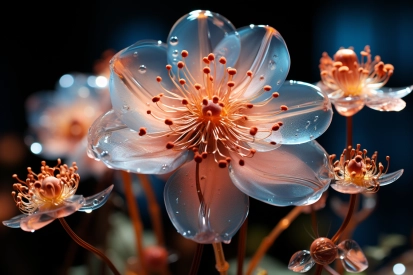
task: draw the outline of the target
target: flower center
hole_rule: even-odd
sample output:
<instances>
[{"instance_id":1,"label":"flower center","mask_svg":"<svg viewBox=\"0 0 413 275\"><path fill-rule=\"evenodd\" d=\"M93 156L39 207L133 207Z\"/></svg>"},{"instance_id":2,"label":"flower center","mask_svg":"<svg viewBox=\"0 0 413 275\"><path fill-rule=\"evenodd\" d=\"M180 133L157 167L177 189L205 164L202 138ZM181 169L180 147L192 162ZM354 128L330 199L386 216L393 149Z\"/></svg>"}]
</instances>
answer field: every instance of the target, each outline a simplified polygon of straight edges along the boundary
<instances>
[{"instance_id":1,"label":"flower center","mask_svg":"<svg viewBox=\"0 0 413 275\"><path fill-rule=\"evenodd\" d=\"M365 46L364 51L361 51L361 63L359 63L356 53L354 52L352 48L346 49L339 49L334 56L334 61L329 57L327 53L323 53L320 63L321 78L324 84L334 91L341 91L343 97L354 96L359 96L363 94L365 87L379 88L385 85L394 71L394 67L390 64L384 64L381 60L380 56L375 56L374 60L372 60L369 46Z\"/></svg>"},{"instance_id":2,"label":"flower center","mask_svg":"<svg viewBox=\"0 0 413 275\"><path fill-rule=\"evenodd\" d=\"M38 210L47 210L57 207L66 199L71 196L76 192L80 178L76 171L78 169L75 162L71 168L65 164L61 166L61 161L59 158L56 167L51 167L47 166L45 161L42 161L41 173L35 174L30 167L27 168L28 174L26 181L20 180L16 174L12 176L19 182L12 185L17 192L13 191L12 194L18 207L22 213L30 215ZM59 172L55 175L55 171Z\"/></svg>"},{"instance_id":3,"label":"flower center","mask_svg":"<svg viewBox=\"0 0 413 275\"><path fill-rule=\"evenodd\" d=\"M166 65L171 81L175 84L176 90L171 91L162 86L162 79L159 75L156 80L161 86L164 92L153 97L152 101L158 109L156 115L148 108L147 113L168 126L170 130L158 133L147 133L146 128L140 128L139 135L147 135L153 137L175 137L175 140L166 144L166 149L181 150L194 150L194 160L199 163L211 154L219 167L225 168L231 160L230 151L238 154L241 158L239 165L245 165L245 158L252 157L256 151L252 146L253 142L259 141L273 145L277 144L269 139L272 133L279 130L283 123L275 120L278 113L289 110L287 106L281 105L280 110L259 110L280 95L276 92L270 93L271 86L266 85L253 96L246 96L247 89L252 81L253 73L249 70L238 86L233 78L237 73L236 68L226 67L226 57L220 57L218 61L212 53L202 59L205 66L202 70L203 85L195 82L196 72L190 72L184 62L189 53L185 50L181 52L183 60L176 63L177 69L175 75L172 69L172 65ZM260 101L256 99L266 93L269 94ZM217 76L217 72L223 72L222 76ZM179 104L172 104L175 100ZM264 81L264 76L259 78Z\"/></svg>"}]
</instances>

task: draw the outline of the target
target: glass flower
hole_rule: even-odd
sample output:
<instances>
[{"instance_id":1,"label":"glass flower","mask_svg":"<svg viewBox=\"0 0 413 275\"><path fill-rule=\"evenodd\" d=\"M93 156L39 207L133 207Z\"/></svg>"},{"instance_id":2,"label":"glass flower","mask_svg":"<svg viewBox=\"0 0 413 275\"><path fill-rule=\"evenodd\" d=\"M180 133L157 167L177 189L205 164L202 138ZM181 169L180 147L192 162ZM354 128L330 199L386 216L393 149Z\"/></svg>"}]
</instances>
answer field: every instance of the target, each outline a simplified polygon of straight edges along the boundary
<instances>
[{"instance_id":1,"label":"glass flower","mask_svg":"<svg viewBox=\"0 0 413 275\"><path fill-rule=\"evenodd\" d=\"M59 158L56 167L50 167L42 160L41 172L38 174L34 173L30 167L27 168L28 172L26 181L20 180L16 174L12 176L19 182L12 185L15 190L12 194L17 206L23 214L16 216L9 220L3 221L3 225L13 228L20 228L25 231L33 232L38 229L42 228L56 219L68 216L77 211L89 212L102 206L107 200L109 195L113 188L113 185L98 193L89 197L84 197L81 195L75 195L79 183L80 177L77 172L78 168L74 162L71 167L65 164L61 165L61 161Z\"/></svg>"},{"instance_id":2,"label":"glass flower","mask_svg":"<svg viewBox=\"0 0 413 275\"><path fill-rule=\"evenodd\" d=\"M327 153L314 139L321 135L330 125L333 113L330 101L316 86L298 81L284 81L290 66L289 52L280 33L270 26L252 25L237 29L223 16L209 11L197 10L181 17L172 28L166 44L159 41L139 41L117 53L111 61L110 95L113 109L97 119L89 130L89 156L103 162L110 168L148 174L163 174L175 172L167 181L164 191L166 209L174 225L183 236L201 243L228 242L242 224L248 213L249 196L276 206L303 205L317 201L330 182Z\"/></svg>"},{"instance_id":3,"label":"glass flower","mask_svg":"<svg viewBox=\"0 0 413 275\"><path fill-rule=\"evenodd\" d=\"M390 157L385 157L388 163L386 169L382 163L378 162L378 154L377 150L371 157L367 157L367 150L365 149L361 150L361 145L357 144L356 148L348 147L349 153L346 148L341 155L339 160L334 161L336 155L334 154L330 156L330 168L334 175L335 182L329 185L338 192L350 194L361 193L374 193L378 191L381 186L387 185L397 180L402 175L404 170L402 169L392 173L387 173L388 170Z\"/></svg>"},{"instance_id":4,"label":"glass flower","mask_svg":"<svg viewBox=\"0 0 413 275\"><path fill-rule=\"evenodd\" d=\"M29 125L29 136L33 138L30 145L33 152L42 156L47 159L55 159L58 157L66 158L70 163L75 159L81 170L81 174L85 176L93 172L100 174L106 167L87 157L86 150L87 140L86 142L87 131L95 119L100 115L110 109L109 92L107 88L108 82L107 77L75 73L63 75L59 80L54 91L43 91L35 93L28 98L26 102L27 118Z\"/></svg>"},{"instance_id":5,"label":"glass flower","mask_svg":"<svg viewBox=\"0 0 413 275\"><path fill-rule=\"evenodd\" d=\"M302 273L306 272L312 268L316 263L323 266L331 264L335 259L340 259L346 271L353 273L358 273L367 269L368 265L368 261L360 247L354 240L344 240L337 245L329 239L324 237L321 237L314 240L310 247L310 251L306 250L302 250L295 253L291 258L288 267L291 271Z\"/></svg>"},{"instance_id":6,"label":"glass flower","mask_svg":"<svg viewBox=\"0 0 413 275\"><path fill-rule=\"evenodd\" d=\"M402 88L389 88L384 86L393 74L395 68L390 64L384 64L379 55L372 58L369 46L365 46L364 51L361 51L361 62L352 48L341 48L334 54L334 61L325 51L322 56L319 64L321 79L317 84L323 91L327 92L338 113L344 116L352 116L362 109L365 105L375 110L382 111L400 111L406 106L406 102L400 98L409 94L412 90L413 86Z\"/></svg>"}]
</instances>

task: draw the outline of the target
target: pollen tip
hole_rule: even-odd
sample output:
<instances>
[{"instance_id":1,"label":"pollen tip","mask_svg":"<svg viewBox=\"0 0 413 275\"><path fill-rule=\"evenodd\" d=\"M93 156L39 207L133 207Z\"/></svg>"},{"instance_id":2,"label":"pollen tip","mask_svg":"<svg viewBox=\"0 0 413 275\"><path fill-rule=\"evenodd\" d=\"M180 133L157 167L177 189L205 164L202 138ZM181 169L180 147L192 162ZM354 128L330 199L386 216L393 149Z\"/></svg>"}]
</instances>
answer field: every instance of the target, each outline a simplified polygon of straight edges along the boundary
<instances>
[{"instance_id":1,"label":"pollen tip","mask_svg":"<svg viewBox=\"0 0 413 275\"><path fill-rule=\"evenodd\" d=\"M245 164L245 162L242 158L241 160L240 158L239 163L240 166L244 166Z\"/></svg>"},{"instance_id":2,"label":"pollen tip","mask_svg":"<svg viewBox=\"0 0 413 275\"><path fill-rule=\"evenodd\" d=\"M146 128L145 127L141 127L139 130L139 136L142 136L146 134L147 132Z\"/></svg>"},{"instance_id":3,"label":"pollen tip","mask_svg":"<svg viewBox=\"0 0 413 275\"><path fill-rule=\"evenodd\" d=\"M174 147L174 143L173 142L169 142L166 144L166 148L168 149L172 149Z\"/></svg>"},{"instance_id":4,"label":"pollen tip","mask_svg":"<svg viewBox=\"0 0 413 275\"><path fill-rule=\"evenodd\" d=\"M287 111L288 109L289 108L285 105L281 105L280 108L281 111Z\"/></svg>"},{"instance_id":5,"label":"pollen tip","mask_svg":"<svg viewBox=\"0 0 413 275\"><path fill-rule=\"evenodd\" d=\"M188 55L189 54L188 51L184 50L182 50L181 55L183 58L186 58Z\"/></svg>"},{"instance_id":6,"label":"pollen tip","mask_svg":"<svg viewBox=\"0 0 413 275\"><path fill-rule=\"evenodd\" d=\"M220 57L219 62L222 64L226 64L226 58L224 57Z\"/></svg>"},{"instance_id":7,"label":"pollen tip","mask_svg":"<svg viewBox=\"0 0 413 275\"><path fill-rule=\"evenodd\" d=\"M226 160L222 160L218 161L218 166L221 168L226 168L228 163L227 162Z\"/></svg>"},{"instance_id":8,"label":"pollen tip","mask_svg":"<svg viewBox=\"0 0 413 275\"><path fill-rule=\"evenodd\" d=\"M201 163L203 159L201 155L198 153L196 153L194 157L195 162L200 163Z\"/></svg>"}]
</instances>

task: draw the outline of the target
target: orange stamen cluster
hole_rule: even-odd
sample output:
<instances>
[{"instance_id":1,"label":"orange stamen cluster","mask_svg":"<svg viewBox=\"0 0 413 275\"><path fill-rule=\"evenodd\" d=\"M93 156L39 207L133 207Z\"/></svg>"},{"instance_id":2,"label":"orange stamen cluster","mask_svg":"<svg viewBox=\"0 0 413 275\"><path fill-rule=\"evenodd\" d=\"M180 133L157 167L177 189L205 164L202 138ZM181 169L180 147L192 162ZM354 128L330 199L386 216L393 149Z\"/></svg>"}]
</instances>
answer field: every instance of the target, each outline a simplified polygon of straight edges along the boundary
<instances>
[{"instance_id":1,"label":"orange stamen cluster","mask_svg":"<svg viewBox=\"0 0 413 275\"><path fill-rule=\"evenodd\" d=\"M387 166L386 170L381 162L377 163L378 152L376 151L371 157L367 157L367 149L360 150L361 145L357 144L356 150L349 145L348 151L344 149L339 160L334 161L336 154L330 155L330 164L333 168L335 179L340 181L345 184L354 184L366 188L368 192L377 192L379 187L379 182L378 180L382 175L387 173L389 165L390 157L386 156Z\"/></svg>"},{"instance_id":2,"label":"orange stamen cluster","mask_svg":"<svg viewBox=\"0 0 413 275\"><path fill-rule=\"evenodd\" d=\"M13 191L12 195L21 212L28 215L40 210L45 210L52 209L60 205L64 200L73 195L74 195L77 189L80 177L76 172L78 169L74 161L71 168L65 164L61 165L61 161L59 158L56 167L51 167L47 166L45 161L42 161L41 172L38 174L34 173L30 167L27 168L28 172L26 181L20 180L16 174L12 176L19 182L12 185L17 192Z\"/></svg>"},{"instance_id":3,"label":"orange stamen cluster","mask_svg":"<svg viewBox=\"0 0 413 275\"><path fill-rule=\"evenodd\" d=\"M381 60L380 56L375 56L374 60L372 60L369 46L365 46L364 51L361 51L361 63L359 63L356 53L350 48L346 49L342 48L338 50L334 56L334 62L326 52L323 53L319 65L321 77L324 84L333 90L341 90L344 97L361 95L365 87L379 88L385 85L393 73L394 67L390 64L384 64Z\"/></svg>"},{"instance_id":4,"label":"orange stamen cluster","mask_svg":"<svg viewBox=\"0 0 413 275\"><path fill-rule=\"evenodd\" d=\"M276 114L288 110L288 106L282 105L279 110L259 112L259 108L264 106L280 95L276 92L270 94L271 86L266 85L252 97L246 97L245 93L253 78L253 73L248 71L241 85L237 85L233 78L238 72L235 68L227 67L225 57L221 57L217 60L212 53L202 59L205 67L201 69L203 77L203 83L197 83L192 73L187 67L185 61L189 53L185 50L181 52L182 60L176 63L177 69L175 76L172 65L165 66L175 87L173 91L166 89L162 84L162 78L158 76L156 80L163 89L163 93L153 97L152 101L165 117L155 116L149 108L146 113L169 126L170 130L160 133L147 133L141 129L140 135L146 134L153 137L166 136L175 138L174 142L169 142L165 145L167 149L180 150L195 150L194 160L199 163L208 156L213 155L218 166L224 168L230 163L229 151L237 153L241 157L240 166L245 164L244 158L252 157L256 151L250 144L256 141L265 139L282 126L282 122L275 121ZM251 103L264 93L268 93L268 97L263 101ZM161 98L176 101L176 104L165 104ZM224 73L223 77L217 77L216 71L223 69ZM274 126L259 127L263 124ZM276 142L269 142L270 145Z\"/></svg>"}]
</instances>

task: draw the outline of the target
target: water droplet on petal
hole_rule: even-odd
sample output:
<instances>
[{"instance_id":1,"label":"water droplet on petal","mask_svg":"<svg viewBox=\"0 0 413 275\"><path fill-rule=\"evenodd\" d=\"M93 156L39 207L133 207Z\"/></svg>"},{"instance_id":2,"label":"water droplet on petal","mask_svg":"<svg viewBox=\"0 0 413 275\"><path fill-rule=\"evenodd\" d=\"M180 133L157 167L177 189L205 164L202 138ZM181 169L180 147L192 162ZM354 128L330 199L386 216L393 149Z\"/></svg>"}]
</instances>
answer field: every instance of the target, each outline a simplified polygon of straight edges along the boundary
<instances>
[{"instance_id":1,"label":"water droplet on petal","mask_svg":"<svg viewBox=\"0 0 413 275\"><path fill-rule=\"evenodd\" d=\"M277 83L277 85L280 85L281 84L281 80L278 80Z\"/></svg>"},{"instance_id":2,"label":"water droplet on petal","mask_svg":"<svg viewBox=\"0 0 413 275\"><path fill-rule=\"evenodd\" d=\"M274 60L270 60L268 65L268 69L273 70L276 68L276 62Z\"/></svg>"},{"instance_id":3,"label":"water droplet on petal","mask_svg":"<svg viewBox=\"0 0 413 275\"><path fill-rule=\"evenodd\" d=\"M100 155L102 156L100 157L105 157L109 156L109 152L107 151L102 151Z\"/></svg>"},{"instance_id":4,"label":"water droplet on petal","mask_svg":"<svg viewBox=\"0 0 413 275\"><path fill-rule=\"evenodd\" d=\"M139 68L139 72L142 74L144 74L145 73L147 68L146 67L145 65L141 65Z\"/></svg>"},{"instance_id":5,"label":"water droplet on petal","mask_svg":"<svg viewBox=\"0 0 413 275\"><path fill-rule=\"evenodd\" d=\"M135 57L139 56L138 55L138 52L134 52L133 55Z\"/></svg>"},{"instance_id":6,"label":"water droplet on petal","mask_svg":"<svg viewBox=\"0 0 413 275\"><path fill-rule=\"evenodd\" d=\"M179 198L176 198L176 202L178 205L179 202Z\"/></svg>"},{"instance_id":7,"label":"water droplet on petal","mask_svg":"<svg viewBox=\"0 0 413 275\"><path fill-rule=\"evenodd\" d=\"M96 198L93 202L94 205L98 205L99 204L99 200L97 199Z\"/></svg>"},{"instance_id":8,"label":"water droplet on petal","mask_svg":"<svg viewBox=\"0 0 413 275\"><path fill-rule=\"evenodd\" d=\"M174 50L172 54L174 56L172 57L177 57L178 55L178 50Z\"/></svg>"},{"instance_id":9,"label":"water droplet on petal","mask_svg":"<svg viewBox=\"0 0 413 275\"><path fill-rule=\"evenodd\" d=\"M177 45L179 41L178 42L178 37L177 36L173 36L169 39L171 40L169 41L172 46L173 46Z\"/></svg>"},{"instance_id":10,"label":"water droplet on petal","mask_svg":"<svg viewBox=\"0 0 413 275\"><path fill-rule=\"evenodd\" d=\"M314 121L315 123L318 119L318 116L315 116Z\"/></svg>"},{"instance_id":11,"label":"water droplet on petal","mask_svg":"<svg viewBox=\"0 0 413 275\"><path fill-rule=\"evenodd\" d=\"M123 105L122 109L123 107L123 110L127 111L131 108L127 105Z\"/></svg>"},{"instance_id":12,"label":"water droplet on petal","mask_svg":"<svg viewBox=\"0 0 413 275\"><path fill-rule=\"evenodd\" d=\"M308 128L311 123L312 122L308 121L306 123L305 129L309 129Z\"/></svg>"}]
</instances>

